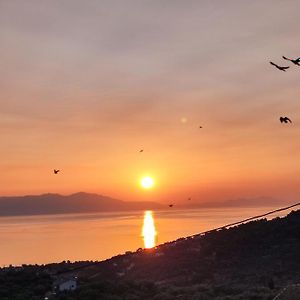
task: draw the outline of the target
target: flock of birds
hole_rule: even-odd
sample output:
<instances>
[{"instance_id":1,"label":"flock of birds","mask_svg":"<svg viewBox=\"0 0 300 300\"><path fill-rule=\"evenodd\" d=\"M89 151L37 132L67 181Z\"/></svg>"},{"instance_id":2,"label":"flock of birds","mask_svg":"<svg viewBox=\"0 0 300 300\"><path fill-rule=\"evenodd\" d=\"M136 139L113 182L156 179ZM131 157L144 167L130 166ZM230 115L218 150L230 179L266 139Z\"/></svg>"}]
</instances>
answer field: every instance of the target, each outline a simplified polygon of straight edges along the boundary
<instances>
[{"instance_id":1,"label":"flock of birds","mask_svg":"<svg viewBox=\"0 0 300 300\"><path fill-rule=\"evenodd\" d=\"M291 67L288 66L280 66L275 63L271 61L270 60L270 64L274 66L281 71L287 72L285 71ZM300 57L295 59L290 59L284 56L282 56L283 59L289 61L298 66L300 66Z\"/></svg>"},{"instance_id":2,"label":"flock of birds","mask_svg":"<svg viewBox=\"0 0 300 300\"><path fill-rule=\"evenodd\" d=\"M271 61L270 60L270 64L278 69L278 70L286 72L286 70L290 68L290 66L280 66L275 63ZM284 56L282 56L283 59L291 62L295 65L300 66L300 57L295 59L291 59ZM287 117L280 117L279 120L282 123L292 123L291 119ZM59 169L54 169L53 172L56 176L61 170ZM145 149L141 149L140 148L139 153L143 153ZM170 208L174 207L174 204L170 204L168 205ZM190 201L192 198L190 197L186 200ZM200 126L198 127L201 129L204 127Z\"/></svg>"},{"instance_id":3,"label":"flock of birds","mask_svg":"<svg viewBox=\"0 0 300 300\"><path fill-rule=\"evenodd\" d=\"M275 63L271 61L270 60L270 64L276 67L278 70L286 72L286 70L290 68L290 66L280 66ZM282 56L283 59L291 62L295 65L300 66L300 57L295 59L291 59L284 56ZM292 123L292 121L287 117L280 117L280 119L279 119L281 123Z\"/></svg>"}]
</instances>

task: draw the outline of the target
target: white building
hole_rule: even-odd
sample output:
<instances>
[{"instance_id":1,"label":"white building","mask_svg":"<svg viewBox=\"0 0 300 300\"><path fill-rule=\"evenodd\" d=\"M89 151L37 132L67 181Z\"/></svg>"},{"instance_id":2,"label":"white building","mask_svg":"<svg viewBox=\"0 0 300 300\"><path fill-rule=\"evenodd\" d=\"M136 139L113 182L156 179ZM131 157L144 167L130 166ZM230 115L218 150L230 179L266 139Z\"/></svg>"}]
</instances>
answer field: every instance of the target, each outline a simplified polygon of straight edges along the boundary
<instances>
[{"instance_id":1,"label":"white building","mask_svg":"<svg viewBox=\"0 0 300 300\"><path fill-rule=\"evenodd\" d=\"M55 289L59 291L59 292L68 291L72 291L76 290L77 286L77 282L75 278L74 280L73 278L71 279L62 279L58 280L54 283L55 287Z\"/></svg>"}]
</instances>

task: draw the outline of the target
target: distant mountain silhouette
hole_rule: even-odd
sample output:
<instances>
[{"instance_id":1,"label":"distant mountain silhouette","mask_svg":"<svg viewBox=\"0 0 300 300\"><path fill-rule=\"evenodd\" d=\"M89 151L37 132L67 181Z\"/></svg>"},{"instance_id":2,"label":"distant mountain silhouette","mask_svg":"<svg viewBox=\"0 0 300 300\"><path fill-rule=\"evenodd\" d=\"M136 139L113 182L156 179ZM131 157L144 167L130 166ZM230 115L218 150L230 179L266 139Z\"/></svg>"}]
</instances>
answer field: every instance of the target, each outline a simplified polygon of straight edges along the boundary
<instances>
[{"instance_id":1,"label":"distant mountain silhouette","mask_svg":"<svg viewBox=\"0 0 300 300\"><path fill-rule=\"evenodd\" d=\"M151 209L159 209L164 207L163 205L153 202L127 202L96 194L81 192L69 195L51 194L51 193L39 195L18 196L8 197L0 197L0 216L28 215L47 214L80 213L97 212L127 211Z\"/></svg>"},{"instance_id":2,"label":"distant mountain silhouette","mask_svg":"<svg viewBox=\"0 0 300 300\"><path fill-rule=\"evenodd\" d=\"M177 205L186 208L204 208L235 207L255 207L273 205L281 205L284 203L288 203L288 202L281 199L277 199L269 197L267 197L261 196L263 197L247 198L239 198L221 201L214 201L200 202L195 199L195 202L191 203L192 202L181 204L183 205Z\"/></svg>"}]
</instances>

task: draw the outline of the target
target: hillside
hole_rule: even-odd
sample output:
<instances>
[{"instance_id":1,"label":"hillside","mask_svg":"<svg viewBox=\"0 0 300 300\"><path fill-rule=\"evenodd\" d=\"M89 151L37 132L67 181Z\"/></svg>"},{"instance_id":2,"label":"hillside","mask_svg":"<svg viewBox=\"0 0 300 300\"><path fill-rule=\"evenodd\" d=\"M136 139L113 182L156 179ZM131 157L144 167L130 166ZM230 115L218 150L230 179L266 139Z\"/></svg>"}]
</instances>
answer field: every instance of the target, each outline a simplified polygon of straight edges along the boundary
<instances>
[{"instance_id":1,"label":"hillside","mask_svg":"<svg viewBox=\"0 0 300 300\"><path fill-rule=\"evenodd\" d=\"M163 207L161 204L153 202L127 202L100 195L81 192L65 196L57 194L49 194L35 195L11 197L0 197L0 216L28 215L47 214L78 213L98 212L117 211L143 210L150 209L158 209Z\"/></svg>"},{"instance_id":2,"label":"hillside","mask_svg":"<svg viewBox=\"0 0 300 300\"><path fill-rule=\"evenodd\" d=\"M71 300L130 299L151 299L160 300L183 299L187 300L191 299L208 300L216 299L233 300L262 300L272 299L284 286L300 283L300 210L291 213L283 218L276 218L270 221L264 219L226 229L188 238L183 238L173 242L164 244L149 250L140 249L136 252L117 256L102 262L85 262L53 264L44 266L25 266L17 268L2 269L0 273L0 282L4 288L0 294L0 299L11 299L7 295L15 295L13 299L37 299L47 291L51 290L51 283L58 278L78 277L79 288L74 292L52 295L49 299ZM24 276L26 283L21 280ZM38 285L40 290L35 290Z\"/></svg>"}]
</instances>

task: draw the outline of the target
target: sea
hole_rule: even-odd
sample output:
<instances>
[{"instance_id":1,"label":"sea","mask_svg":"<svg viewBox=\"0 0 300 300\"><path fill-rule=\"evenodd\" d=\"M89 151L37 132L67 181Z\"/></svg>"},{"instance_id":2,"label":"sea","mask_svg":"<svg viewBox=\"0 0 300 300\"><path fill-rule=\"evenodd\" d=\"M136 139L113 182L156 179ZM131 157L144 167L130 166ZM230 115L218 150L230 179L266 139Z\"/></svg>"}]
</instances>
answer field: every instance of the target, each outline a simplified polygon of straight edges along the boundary
<instances>
[{"instance_id":1,"label":"sea","mask_svg":"<svg viewBox=\"0 0 300 300\"><path fill-rule=\"evenodd\" d=\"M9 217L0 217L0 267L11 265L34 264L44 264L65 261L77 261L90 260L97 261L104 260L127 251L134 251L140 248L144 248L144 240L142 236L142 230L144 221L145 211L101 213L77 214L44 215ZM227 208L179 209L173 208L166 210L151 211L156 233L155 239L156 245L192 235L251 217L278 208L278 206L267 207ZM268 219L285 215L290 211L285 211L268 216Z\"/></svg>"}]
</instances>

